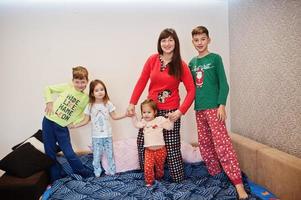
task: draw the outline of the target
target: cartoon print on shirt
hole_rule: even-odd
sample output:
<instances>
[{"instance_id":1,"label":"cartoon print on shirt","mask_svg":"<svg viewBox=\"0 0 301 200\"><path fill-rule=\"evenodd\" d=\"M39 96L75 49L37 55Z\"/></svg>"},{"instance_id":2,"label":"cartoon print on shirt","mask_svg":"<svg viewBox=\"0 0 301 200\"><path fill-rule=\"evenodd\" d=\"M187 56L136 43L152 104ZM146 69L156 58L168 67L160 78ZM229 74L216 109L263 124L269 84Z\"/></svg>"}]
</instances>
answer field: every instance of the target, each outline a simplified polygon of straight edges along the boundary
<instances>
[{"instance_id":1,"label":"cartoon print on shirt","mask_svg":"<svg viewBox=\"0 0 301 200\"><path fill-rule=\"evenodd\" d=\"M165 103L166 99L167 98L171 96L171 91L169 90L165 90L163 91L158 93L158 101L161 103Z\"/></svg>"},{"instance_id":2,"label":"cartoon print on shirt","mask_svg":"<svg viewBox=\"0 0 301 200\"><path fill-rule=\"evenodd\" d=\"M193 65L192 70L194 73L195 71L195 81L196 87L201 88L203 84L205 72L205 70L207 70L211 69L215 67L216 66L211 63L206 63L208 64L197 65Z\"/></svg>"},{"instance_id":3,"label":"cartoon print on shirt","mask_svg":"<svg viewBox=\"0 0 301 200\"><path fill-rule=\"evenodd\" d=\"M93 123L94 123L96 128L102 132L104 132L104 120L108 120L104 117L106 116L105 113L104 113L100 110L98 110L96 114L94 119L95 119Z\"/></svg>"},{"instance_id":4,"label":"cartoon print on shirt","mask_svg":"<svg viewBox=\"0 0 301 200\"><path fill-rule=\"evenodd\" d=\"M204 76L204 70L202 68L198 68L198 70L196 72L196 76L195 80L196 86L200 88L201 86L202 88Z\"/></svg>"}]
</instances>

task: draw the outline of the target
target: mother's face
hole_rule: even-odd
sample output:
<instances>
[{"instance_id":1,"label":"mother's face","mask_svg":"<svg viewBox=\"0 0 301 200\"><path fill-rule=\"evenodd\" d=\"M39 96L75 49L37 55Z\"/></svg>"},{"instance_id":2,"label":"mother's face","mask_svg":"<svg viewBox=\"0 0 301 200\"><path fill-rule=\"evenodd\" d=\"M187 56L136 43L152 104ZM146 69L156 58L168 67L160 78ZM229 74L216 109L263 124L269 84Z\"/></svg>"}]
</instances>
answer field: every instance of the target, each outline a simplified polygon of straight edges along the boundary
<instances>
[{"instance_id":1,"label":"mother's face","mask_svg":"<svg viewBox=\"0 0 301 200\"><path fill-rule=\"evenodd\" d=\"M175 39L174 41L173 37L169 36L169 37L162 39L160 42L161 47L163 51L163 53L168 53L166 54L172 53L173 53L173 52L175 48Z\"/></svg>"}]
</instances>

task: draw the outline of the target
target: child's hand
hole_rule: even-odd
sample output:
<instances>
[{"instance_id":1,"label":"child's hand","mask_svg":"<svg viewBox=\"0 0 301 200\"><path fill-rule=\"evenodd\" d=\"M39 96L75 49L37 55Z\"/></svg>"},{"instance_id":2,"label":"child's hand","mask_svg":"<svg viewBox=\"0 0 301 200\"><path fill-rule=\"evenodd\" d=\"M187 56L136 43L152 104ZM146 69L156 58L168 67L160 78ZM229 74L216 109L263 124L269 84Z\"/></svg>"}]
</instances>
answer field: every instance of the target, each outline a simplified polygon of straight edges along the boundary
<instances>
[{"instance_id":1,"label":"child's hand","mask_svg":"<svg viewBox=\"0 0 301 200\"><path fill-rule=\"evenodd\" d=\"M134 115L130 115L128 111L126 111L125 116L128 117L134 117L135 116L135 112Z\"/></svg>"},{"instance_id":2,"label":"child's hand","mask_svg":"<svg viewBox=\"0 0 301 200\"><path fill-rule=\"evenodd\" d=\"M50 102L46 103L46 106L45 111L46 115L50 115L53 114L53 102Z\"/></svg>"},{"instance_id":3,"label":"child's hand","mask_svg":"<svg viewBox=\"0 0 301 200\"><path fill-rule=\"evenodd\" d=\"M135 115L135 105L131 104L130 103L127 109L126 115L129 117L131 117Z\"/></svg>"},{"instance_id":4,"label":"child's hand","mask_svg":"<svg viewBox=\"0 0 301 200\"><path fill-rule=\"evenodd\" d=\"M220 105L217 111L217 117L219 121L225 121L227 117L226 115L225 106L224 105Z\"/></svg>"},{"instance_id":5,"label":"child's hand","mask_svg":"<svg viewBox=\"0 0 301 200\"><path fill-rule=\"evenodd\" d=\"M69 130L70 129L76 128L76 125L75 125L72 123L67 126Z\"/></svg>"}]
</instances>

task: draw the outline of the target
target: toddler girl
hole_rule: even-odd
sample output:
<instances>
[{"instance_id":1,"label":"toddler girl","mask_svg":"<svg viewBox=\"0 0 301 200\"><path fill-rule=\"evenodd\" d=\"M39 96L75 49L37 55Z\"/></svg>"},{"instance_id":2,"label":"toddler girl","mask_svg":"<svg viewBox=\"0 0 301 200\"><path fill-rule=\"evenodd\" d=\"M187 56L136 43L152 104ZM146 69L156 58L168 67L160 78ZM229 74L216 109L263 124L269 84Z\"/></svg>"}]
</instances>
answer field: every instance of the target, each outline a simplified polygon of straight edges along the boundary
<instances>
[{"instance_id":1,"label":"toddler girl","mask_svg":"<svg viewBox=\"0 0 301 200\"><path fill-rule=\"evenodd\" d=\"M141 108L142 120L140 121L136 120L138 119L134 115L133 120L134 126L137 128L143 128L145 153L144 160L144 173L146 184L148 187L152 185L155 178L159 180L163 177L164 173L164 165L167 154L163 134L163 129L169 130L173 129L173 123L168 119L161 116L156 117L157 111L157 107L155 102L151 99L147 99L141 103Z\"/></svg>"}]
</instances>

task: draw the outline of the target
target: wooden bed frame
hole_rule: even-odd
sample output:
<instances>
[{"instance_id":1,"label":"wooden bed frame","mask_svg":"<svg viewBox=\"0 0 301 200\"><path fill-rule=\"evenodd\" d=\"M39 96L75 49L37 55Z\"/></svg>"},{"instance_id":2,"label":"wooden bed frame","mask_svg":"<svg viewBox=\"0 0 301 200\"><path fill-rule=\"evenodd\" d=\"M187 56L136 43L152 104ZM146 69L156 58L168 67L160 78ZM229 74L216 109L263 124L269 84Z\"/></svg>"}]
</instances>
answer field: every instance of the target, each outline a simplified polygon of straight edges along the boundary
<instances>
[{"instance_id":1,"label":"wooden bed frame","mask_svg":"<svg viewBox=\"0 0 301 200\"><path fill-rule=\"evenodd\" d=\"M301 159L286 153L273 148L267 146L245 137L231 132L230 136L232 140L235 149L237 153L241 168L253 182L254 182L265 187L272 192L279 198L282 200L301 200Z\"/></svg>"}]
</instances>

